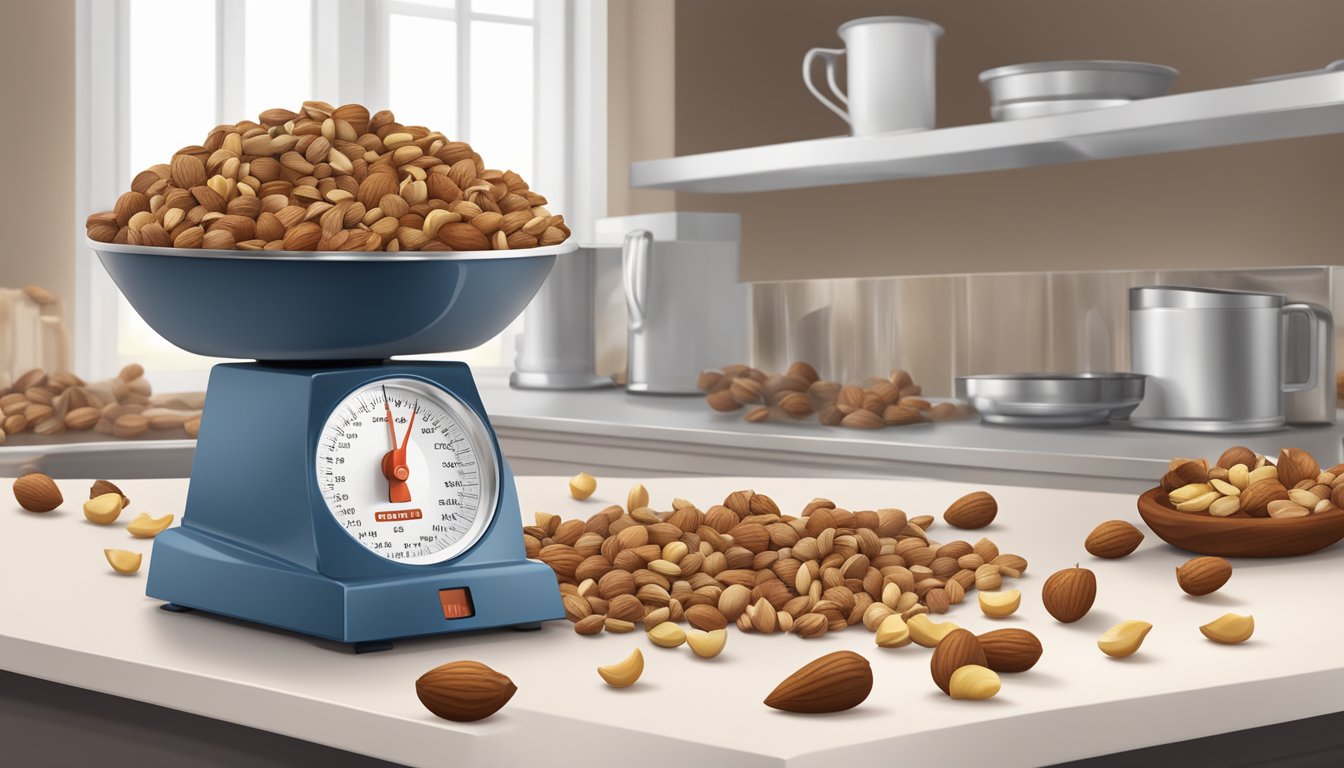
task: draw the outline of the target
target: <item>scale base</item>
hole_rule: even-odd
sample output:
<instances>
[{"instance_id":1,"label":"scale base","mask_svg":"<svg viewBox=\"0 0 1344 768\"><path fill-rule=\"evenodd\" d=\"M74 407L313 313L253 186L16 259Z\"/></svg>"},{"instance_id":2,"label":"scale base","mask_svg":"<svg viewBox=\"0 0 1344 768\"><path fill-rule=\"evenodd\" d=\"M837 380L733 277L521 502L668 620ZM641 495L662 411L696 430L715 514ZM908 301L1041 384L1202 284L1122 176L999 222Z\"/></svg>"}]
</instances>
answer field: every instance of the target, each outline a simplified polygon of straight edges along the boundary
<instances>
[{"instance_id":1,"label":"scale base","mask_svg":"<svg viewBox=\"0 0 1344 768\"><path fill-rule=\"evenodd\" d=\"M547 565L527 560L465 567L419 576L337 580L291 565L195 529L173 528L156 537L148 595L168 602L161 609L172 612L198 610L356 645L356 652L381 649L374 646L401 638L489 628L516 627L520 629L539 628L539 621L563 618L563 613L555 603L555 575ZM448 618L443 590L464 590L468 616Z\"/></svg>"}]
</instances>

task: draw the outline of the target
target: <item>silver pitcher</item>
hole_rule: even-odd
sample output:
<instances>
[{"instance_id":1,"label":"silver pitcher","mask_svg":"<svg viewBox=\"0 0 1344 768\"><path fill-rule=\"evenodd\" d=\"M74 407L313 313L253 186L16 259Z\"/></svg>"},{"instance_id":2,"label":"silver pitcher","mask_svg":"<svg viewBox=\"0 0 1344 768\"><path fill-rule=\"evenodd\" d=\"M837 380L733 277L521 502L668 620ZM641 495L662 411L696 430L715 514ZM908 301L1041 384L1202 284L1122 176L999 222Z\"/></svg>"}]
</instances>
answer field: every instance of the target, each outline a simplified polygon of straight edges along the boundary
<instances>
[{"instance_id":1,"label":"silver pitcher","mask_svg":"<svg viewBox=\"0 0 1344 768\"><path fill-rule=\"evenodd\" d=\"M1282 295L1201 288L1153 286L1130 289L1131 371L1148 375L1145 397L1130 419L1140 428L1209 432L1244 432L1276 429L1285 423L1285 397L1293 398L1287 407L1295 423L1333 423L1335 406L1332 316L1324 307L1303 303L1286 304Z\"/></svg>"}]
</instances>

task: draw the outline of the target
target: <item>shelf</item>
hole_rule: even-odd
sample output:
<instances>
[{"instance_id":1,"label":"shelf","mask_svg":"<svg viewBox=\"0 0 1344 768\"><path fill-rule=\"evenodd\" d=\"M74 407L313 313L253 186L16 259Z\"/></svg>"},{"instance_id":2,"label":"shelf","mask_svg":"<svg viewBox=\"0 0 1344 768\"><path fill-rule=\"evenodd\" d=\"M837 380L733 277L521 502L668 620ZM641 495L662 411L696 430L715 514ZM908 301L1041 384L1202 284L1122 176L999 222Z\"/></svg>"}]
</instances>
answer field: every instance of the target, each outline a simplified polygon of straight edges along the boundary
<instances>
[{"instance_id":1,"label":"shelf","mask_svg":"<svg viewBox=\"0 0 1344 768\"><path fill-rule=\"evenodd\" d=\"M859 137L841 136L631 163L630 180L632 187L715 193L767 191L961 174L1143 155L1344 132L1344 73L1329 73L1301 78L1172 95L1104 109L1008 122L979 124L912 133Z\"/></svg>"}]
</instances>

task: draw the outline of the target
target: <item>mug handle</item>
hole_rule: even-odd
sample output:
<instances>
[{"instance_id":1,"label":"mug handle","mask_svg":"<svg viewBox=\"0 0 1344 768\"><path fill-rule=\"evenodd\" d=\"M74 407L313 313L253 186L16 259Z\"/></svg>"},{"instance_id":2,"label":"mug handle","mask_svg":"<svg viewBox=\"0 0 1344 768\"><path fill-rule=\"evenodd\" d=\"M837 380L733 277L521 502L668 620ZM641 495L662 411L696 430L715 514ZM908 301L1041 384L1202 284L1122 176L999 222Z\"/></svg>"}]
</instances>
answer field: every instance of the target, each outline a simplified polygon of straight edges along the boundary
<instances>
[{"instance_id":1,"label":"mug handle","mask_svg":"<svg viewBox=\"0 0 1344 768\"><path fill-rule=\"evenodd\" d=\"M1325 381L1317 381L1323 374L1323 361L1319 360L1318 347L1320 335L1328 332L1333 322L1329 313L1316 305L1305 303L1285 304L1282 309L1285 322L1290 314L1299 314L1305 316L1309 328L1308 347L1308 374L1303 382L1289 382L1285 380L1282 385L1282 392L1287 393L1310 391L1325 385ZM1285 344L1285 350L1300 349L1300 347Z\"/></svg>"},{"instance_id":2,"label":"mug handle","mask_svg":"<svg viewBox=\"0 0 1344 768\"><path fill-rule=\"evenodd\" d=\"M646 309L648 274L648 260L653 242L652 232L645 230L634 230L626 234L623 246L623 283L628 312L629 330L633 332L643 331L647 318Z\"/></svg>"},{"instance_id":3,"label":"mug handle","mask_svg":"<svg viewBox=\"0 0 1344 768\"><path fill-rule=\"evenodd\" d=\"M808 89L821 103L840 117L847 123L853 125L846 110L823 94L814 84L810 74L812 61L819 56L825 60L826 78L828 87L841 104L848 105L847 97L838 87L835 77L836 61L839 56L845 55L845 49L836 49L814 48L808 51L803 59L802 71L804 83Z\"/></svg>"}]
</instances>

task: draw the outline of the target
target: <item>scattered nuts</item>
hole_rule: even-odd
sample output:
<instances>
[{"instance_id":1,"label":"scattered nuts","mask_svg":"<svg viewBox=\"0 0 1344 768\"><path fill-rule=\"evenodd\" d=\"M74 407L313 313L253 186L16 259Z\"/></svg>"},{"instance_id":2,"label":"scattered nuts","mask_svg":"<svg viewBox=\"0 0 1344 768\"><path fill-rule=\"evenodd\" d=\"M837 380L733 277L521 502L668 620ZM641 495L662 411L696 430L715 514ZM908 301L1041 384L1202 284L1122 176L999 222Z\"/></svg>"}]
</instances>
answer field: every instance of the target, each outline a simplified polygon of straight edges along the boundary
<instances>
[{"instance_id":1,"label":"scattered nuts","mask_svg":"<svg viewBox=\"0 0 1344 768\"><path fill-rule=\"evenodd\" d=\"M104 549L105 559L118 574L129 575L135 574L141 566L142 557L140 553L119 549Z\"/></svg>"},{"instance_id":2,"label":"scattered nuts","mask_svg":"<svg viewBox=\"0 0 1344 768\"><path fill-rule=\"evenodd\" d=\"M675 648L686 642L686 633L680 626L668 621L659 624L648 631L647 635L654 644L666 648Z\"/></svg>"},{"instance_id":3,"label":"scattered nuts","mask_svg":"<svg viewBox=\"0 0 1344 768\"><path fill-rule=\"evenodd\" d=\"M1042 602L1049 613L1060 622L1069 623L1079 620L1088 613L1095 599L1097 586L1095 574L1089 569L1077 567L1058 571L1047 578L1043 586L1042 595Z\"/></svg>"},{"instance_id":4,"label":"scattered nuts","mask_svg":"<svg viewBox=\"0 0 1344 768\"><path fill-rule=\"evenodd\" d=\"M477 661L458 661L439 666L427 672L417 679L415 686L417 696L426 709L440 718L460 722L474 722L488 717L503 707L517 690L510 678Z\"/></svg>"},{"instance_id":5,"label":"scattered nuts","mask_svg":"<svg viewBox=\"0 0 1344 768\"><path fill-rule=\"evenodd\" d=\"M949 694L953 699L966 700L984 700L992 697L1000 691L1001 685L998 675L992 670L984 666L971 664L960 668L953 672L949 680Z\"/></svg>"},{"instance_id":6,"label":"scattered nuts","mask_svg":"<svg viewBox=\"0 0 1344 768\"><path fill-rule=\"evenodd\" d=\"M1112 559L1124 557L1132 553L1144 539L1144 534L1129 522L1120 520L1111 520L1102 523L1095 528L1085 541L1085 547L1088 552L1098 557Z\"/></svg>"},{"instance_id":7,"label":"scattered nuts","mask_svg":"<svg viewBox=\"0 0 1344 768\"><path fill-rule=\"evenodd\" d=\"M726 644L727 630L722 628L709 631L692 630L686 633L686 643L699 658L714 658L720 654Z\"/></svg>"},{"instance_id":8,"label":"scattered nuts","mask_svg":"<svg viewBox=\"0 0 1344 768\"><path fill-rule=\"evenodd\" d=\"M644 669L644 659L640 650L636 648L624 660L612 665L597 667L598 673L607 684L616 688L623 688L631 686L639 679Z\"/></svg>"},{"instance_id":9,"label":"scattered nuts","mask_svg":"<svg viewBox=\"0 0 1344 768\"><path fill-rule=\"evenodd\" d=\"M1191 559L1176 569L1176 575L1179 586L1187 593L1196 596L1207 595L1217 590L1229 580L1233 571L1231 564L1223 558L1206 556Z\"/></svg>"},{"instance_id":10,"label":"scattered nuts","mask_svg":"<svg viewBox=\"0 0 1344 768\"><path fill-rule=\"evenodd\" d=\"M983 491L977 491L962 497L951 504L944 514L944 520L954 527L964 529L978 529L989 525L994 519L998 510L997 503L993 496Z\"/></svg>"},{"instance_id":11,"label":"scattered nuts","mask_svg":"<svg viewBox=\"0 0 1344 768\"><path fill-rule=\"evenodd\" d=\"M17 478L13 484L13 492L16 500L22 508L34 512L48 512L58 507L63 501L62 494L53 480L47 475L40 473L31 473Z\"/></svg>"},{"instance_id":12,"label":"scattered nuts","mask_svg":"<svg viewBox=\"0 0 1344 768\"><path fill-rule=\"evenodd\" d=\"M763 702L768 706L780 710L798 713L822 713L843 711L854 707L863 702L871 691L873 680L871 666L865 657L851 651L838 651L818 658L796 671L777 686Z\"/></svg>"},{"instance_id":13,"label":"scattered nuts","mask_svg":"<svg viewBox=\"0 0 1344 768\"><path fill-rule=\"evenodd\" d=\"M89 499L108 493L115 493L122 496L123 506L128 506L130 501L121 490L119 487L107 480L95 480L90 487Z\"/></svg>"},{"instance_id":14,"label":"scattered nuts","mask_svg":"<svg viewBox=\"0 0 1344 768\"><path fill-rule=\"evenodd\" d=\"M83 509L85 516L89 521L101 525L108 525L115 521L119 516L123 508L122 497L115 493L108 493L93 498L83 504Z\"/></svg>"},{"instance_id":15,"label":"scattered nuts","mask_svg":"<svg viewBox=\"0 0 1344 768\"><path fill-rule=\"evenodd\" d=\"M1253 616L1228 613L1211 622L1200 627L1200 631L1212 641L1222 644L1238 644L1250 638L1254 630L1254 621Z\"/></svg>"},{"instance_id":16,"label":"scattered nuts","mask_svg":"<svg viewBox=\"0 0 1344 768\"><path fill-rule=\"evenodd\" d=\"M1011 615L1019 608L1021 600L1020 590L1015 589L998 592L979 592L979 604L982 611L985 615L994 618L1001 618Z\"/></svg>"},{"instance_id":17,"label":"scattered nuts","mask_svg":"<svg viewBox=\"0 0 1344 768\"><path fill-rule=\"evenodd\" d=\"M571 496L577 500L584 500L590 497L595 492L597 485L596 479L592 476L585 472L581 472L569 481L569 488Z\"/></svg>"},{"instance_id":18,"label":"scattered nuts","mask_svg":"<svg viewBox=\"0 0 1344 768\"><path fill-rule=\"evenodd\" d=\"M985 655L975 635L964 629L956 629L946 634L935 648L930 661L931 673L935 683L944 693L949 693L949 685L952 675L956 670L969 665L977 665L984 667L987 663Z\"/></svg>"},{"instance_id":19,"label":"scattered nuts","mask_svg":"<svg viewBox=\"0 0 1344 768\"><path fill-rule=\"evenodd\" d=\"M885 648L897 648L910 644L912 637L906 622L897 614L892 614L885 617L877 627L875 639L877 646Z\"/></svg>"},{"instance_id":20,"label":"scattered nuts","mask_svg":"<svg viewBox=\"0 0 1344 768\"><path fill-rule=\"evenodd\" d=\"M141 513L127 525L127 531L133 536L139 538L153 538L171 525L174 519L174 515L170 514L157 518L150 517L147 513Z\"/></svg>"},{"instance_id":21,"label":"scattered nuts","mask_svg":"<svg viewBox=\"0 0 1344 768\"><path fill-rule=\"evenodd\" d=\"M1134 620L1129 620L1113 626L1102 635L1097 644L1100 650L1107 655L1116 658L1128 657L1137 651L1148 633L1152 629L1152 625L1146 622Z\"/></svg>"},{"instance_id":22,"label":"scattered nuts","mask_svg":"<svg viewBox=\"0 0 1344 768\"><path fill-rule=\"evenodd\" d=\"M935 648L944 637L951 632L960 628L957 624L950 621L938 623L931 620L927 615L919 614L907 618L906 622L911 639L917 644L927 648Z\"/></svg>"},{"instance_id":23,"label":"scattered nuts","mask_svg":"<svg viewBox=\"0 0 1344 768\"><path fill-rule=\"evenodd\" d=\"M1026 671L1036 664L1043 652L1042 646L1038 638L1032 632L1019 628L1005 628L981 634L977 636L987 661L986 666L999 673L1014 673Z\"/></svg>"}]
</instances>

